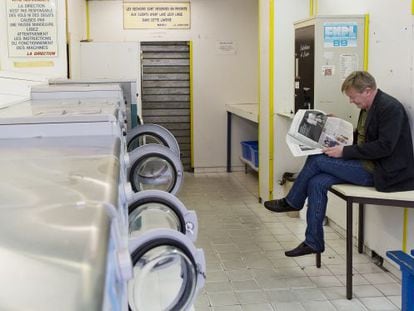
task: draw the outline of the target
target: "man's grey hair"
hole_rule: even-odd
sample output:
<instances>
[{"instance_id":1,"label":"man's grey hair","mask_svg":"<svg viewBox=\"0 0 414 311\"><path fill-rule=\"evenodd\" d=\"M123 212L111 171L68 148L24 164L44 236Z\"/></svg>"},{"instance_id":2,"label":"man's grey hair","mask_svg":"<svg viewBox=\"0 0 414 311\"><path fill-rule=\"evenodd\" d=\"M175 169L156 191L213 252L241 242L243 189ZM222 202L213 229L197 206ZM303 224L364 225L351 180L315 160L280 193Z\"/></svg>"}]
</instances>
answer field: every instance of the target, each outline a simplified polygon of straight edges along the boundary
<instances>
[{"instance_id":1,"label":"man's grey hair","mask_svg":"<svg viewBox=\"0 0 414 311\"><path fill-rule=\"evenodd\" d=\"M366 88L370 88L374 90L377 88L375 79L374 78L371 74L365 71L354 71L345 79L342 85L341 90L343 93L351 88L355 89L357 92L362 93Z\"/></svg>"}]
</instances>

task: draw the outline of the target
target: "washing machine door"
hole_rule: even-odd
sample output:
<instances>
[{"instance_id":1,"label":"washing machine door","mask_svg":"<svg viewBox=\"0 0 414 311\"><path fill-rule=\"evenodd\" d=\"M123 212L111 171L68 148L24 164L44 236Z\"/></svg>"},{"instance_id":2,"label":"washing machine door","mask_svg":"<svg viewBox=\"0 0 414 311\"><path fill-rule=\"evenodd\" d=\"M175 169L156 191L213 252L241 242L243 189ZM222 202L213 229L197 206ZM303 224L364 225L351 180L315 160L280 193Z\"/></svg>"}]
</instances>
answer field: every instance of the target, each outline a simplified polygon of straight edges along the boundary
<instances>
[{"instance_id":1,"label":"washing machine door","mask_svg":"<svg viewBox=\"0 0 414 311\"><path fill-rule=\"evenodd\" d=\"M129 245L133 267L133 277L128 284L128 296L129 310L136 311L145 311L149 310L156 311L179 311L188 310L191 306L197 294L204 285L205 279L205 260L203 250L195 248L193 243L185 236L181 233L170 229L153 229L137 237L130 238Z\"/></svg>"},{"instance_id":2,"label":"washing machine door","mask_svg":"<svg viewBox=\"0 0 414 311\"><path fill-rule=\"evenodd\" d=\"M163 145L169 148L180 158L180 151L179 146L177 141L171 132L165 128L159 125L155 124L144 124L136 127L130 130L127 134L127 147L129 152L140 146L151 143Z\"/></svg>"},{"instance_id":3,"label":"washing machine door","mask_svg":"<svg viewBox=\"0 0 414 311\"><path fill-rule=\"evenodd\" d=\"M129 153L129 158L128 177L134 192L137 192L145 190L162 190L173 194L177 194L183 182L183 167L180 160L168 147L155 144L148 144L137 148Z\"/></svg>"},{"instance_id":4,"label":"washing machine door","mask_svg":"<svg viewBox=\"0 0 414 311\"><path fill-rule=\"evenodd\" d=\"M198 226L197 217L195 211L189 211L179 199L173 195L164 191L156 190L147 190L136 193L134 193L128 204L129 216L129 232L130 236L133 236L149 229L164 228L175 230L185 234L191 241L195 242L197 238Z\"/></svg>"}]
</instances>

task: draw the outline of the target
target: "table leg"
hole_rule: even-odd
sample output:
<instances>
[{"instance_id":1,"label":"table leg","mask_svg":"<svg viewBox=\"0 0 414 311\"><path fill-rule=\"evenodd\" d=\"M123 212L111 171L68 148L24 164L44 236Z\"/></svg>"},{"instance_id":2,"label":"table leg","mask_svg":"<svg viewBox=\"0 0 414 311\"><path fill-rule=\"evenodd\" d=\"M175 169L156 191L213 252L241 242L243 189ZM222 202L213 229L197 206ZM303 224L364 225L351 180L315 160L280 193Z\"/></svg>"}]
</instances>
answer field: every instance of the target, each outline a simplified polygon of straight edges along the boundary
<instances>
[{"instance_id":1,"label":"table leg","mask_svg":"<svg viewBox=\"0 0 414 311\"><path fill-rule=\"evenodd\" d=\"M364 205L363 203L359 203L359 211L358 230L358 251L359 253L363 253L364 237Z\"/></svg>"},{"instance_id":2,"label":"table leg","mask_svg":"<svg viewBox=\"0 0 414 311\"><path fill-rule=\"evenodd\" d=\"M231 112L227 112L227 172L231 172L231 127L232 119Z\"/></svg>"},{"instance_id":3,"label":"table leg","mask_svg":"<svg viewBox=\"0 0 414 311\"><path fill-rule=\"evenodd\" d=\"M347 221L346 244L346 293L347 299L352 299L352 255L352 226L353 218L352 201L348 199L347 202L347 216L346 223Z\"/></svg>"},{"instance_id":4,"label":"table leg","mask_svg":"<svg viewBox=\"0 0 414 311\"><path fill-rule=\"evenodd\" d=\"M321 253L317 253L316 256L316 267L319 268L321 267Z\"/></svg>"}]
</instances>

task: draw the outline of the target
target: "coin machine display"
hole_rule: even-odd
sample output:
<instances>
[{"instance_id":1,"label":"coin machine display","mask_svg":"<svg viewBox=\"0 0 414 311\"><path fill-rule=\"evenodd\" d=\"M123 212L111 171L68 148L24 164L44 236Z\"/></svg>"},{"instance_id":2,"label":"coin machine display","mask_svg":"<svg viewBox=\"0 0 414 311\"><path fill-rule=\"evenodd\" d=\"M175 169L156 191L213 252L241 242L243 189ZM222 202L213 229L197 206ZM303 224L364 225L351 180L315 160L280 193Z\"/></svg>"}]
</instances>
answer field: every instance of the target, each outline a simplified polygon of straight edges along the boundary
<instances>
[{"instance_id":1,"label":"coin machine display","mask_svg":"<svg viewBox=\"0 0 414 311\"><path fill-rule=\"evenodd\" d=\"M4 254L0 259L5 277L0 281L5 289L0 295L0 308L54 310L187 310L204 284L205 274L205 263L203 251L194 247L198 229L196 213L187 210L177 198L165 191L143 189L160 189L176 193L182 181L182 170L175 138L164 138L163 128L151 125L149 130L137 131L139 138L130 135L126 137L125 110L121 93L116 86L71 86L70 91L62 85L58 87L41 87L32 91L32 100L4 108L0 113L0 146L2 154L0 165L4 172L0 180L0 190L7 195L2 202L2 236L0 240ZM23 265L21 275L28 275L30 279L16 277L7 266ZM128 153L128 142L134 141L135 147ZM138 172L139 177L134 177L132 172ZM22 293L29 298L21 299Z\"/></svg>"}]
</instances>

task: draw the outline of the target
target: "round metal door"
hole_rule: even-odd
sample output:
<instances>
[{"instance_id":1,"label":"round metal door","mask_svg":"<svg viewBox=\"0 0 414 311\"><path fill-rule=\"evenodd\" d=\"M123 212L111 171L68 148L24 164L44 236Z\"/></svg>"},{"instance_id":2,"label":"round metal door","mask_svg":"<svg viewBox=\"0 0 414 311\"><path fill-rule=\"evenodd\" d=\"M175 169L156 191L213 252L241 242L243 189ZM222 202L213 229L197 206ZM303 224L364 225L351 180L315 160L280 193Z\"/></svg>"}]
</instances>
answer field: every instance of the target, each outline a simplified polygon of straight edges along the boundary
<instances>
[{"instance_id":1,"label":"round metal door","mask_svg":"<svg viewBox=\"0 0 414 311\"><path fill-rule=\"evenodd\" d=\"M130 238L129 245L133 267L133 277L128 284L128 296L129 310L136 311L145 311L149 310L158 311L179 311L188 310L191 306L199 290L204 286L205 278L205 260L203 250L195 248L191 241L181 233L170 229L156 230L152 229L137 237Z\"/></svg>"},{"instance_id":2,"label":"round metal door","mask_svg":"<svg viewBox=\"0 0 414 311\"><path fill-rule=\"evenodd\" d=\"M133 236L147 230L157 228L165 228L178 231L186 235L193 242L197 240L198 225L196 212L187 210L183 203L178 198L171 194L164 191L156 190L146 190L136 193L134 193L128 204L129 216L129 234Z\"/></svg>"},{"instance_id":3,"label":"round metal door","mask_svg":"<svg viewBox=\"0 0 414 311\"><path fill-rule=\"evenodd\" d=\"M183 182L183 167L179 158L168 148L161 145L149 144L137 148L129 153L130 164L128 168L128 177L134 192L137 192L145 190L162 190L173 194L177 194Z\"/></svg>"},{"instance_id":4,"label":"round metal door","mask_svg":"<svg viewBox=\"0 0 414 311\"><path fill-rule=\"evenodd\" d=\"M169 148L180 158L180 151L179 146L177 141L171 132L165 128L159 125L155 124L144 124L136 127L130 130L127 134L127 148L129 152L137 148L146 144L158 144L163 145Z\"/></svg>"}]
</instances>

